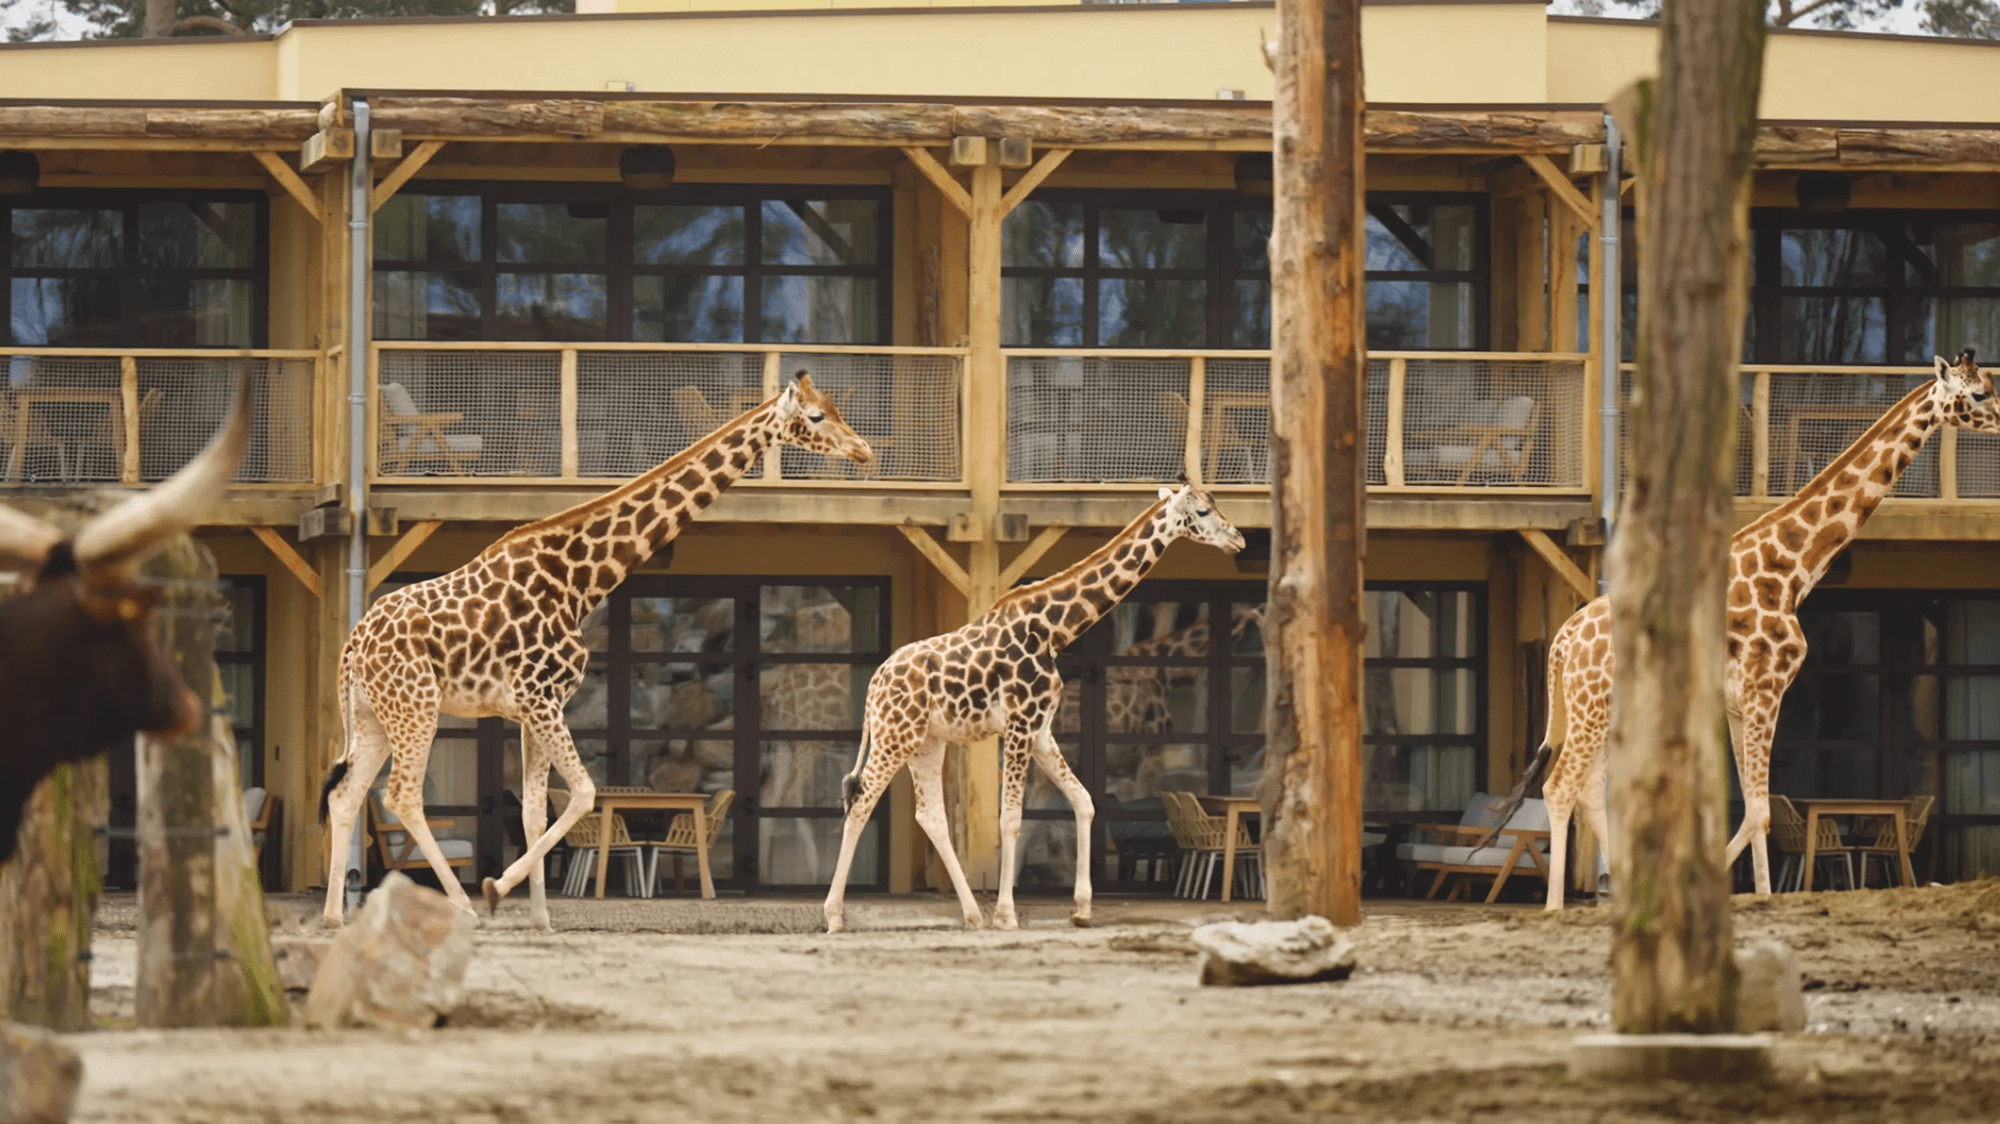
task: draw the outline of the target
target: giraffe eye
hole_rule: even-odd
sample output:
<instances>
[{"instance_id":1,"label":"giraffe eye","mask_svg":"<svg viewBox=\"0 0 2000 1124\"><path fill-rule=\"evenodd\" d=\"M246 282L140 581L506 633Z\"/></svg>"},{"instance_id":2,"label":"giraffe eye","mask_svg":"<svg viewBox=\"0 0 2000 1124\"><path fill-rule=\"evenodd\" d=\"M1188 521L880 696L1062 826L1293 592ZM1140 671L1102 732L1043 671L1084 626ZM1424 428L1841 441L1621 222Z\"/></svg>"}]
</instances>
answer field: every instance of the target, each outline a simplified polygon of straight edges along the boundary
<instances>
[{"instance_id":1,"label":"giraffe eye","mask_svg":"<svg viewBox=\"0 0 2000 1124\"><path fill-rule=\"evenodd\" d=\"M1973 400L1977 402L1984 402L1990 397L1990 393L1982 391L1976 392L1972 395Z\"/></svg>"},{"instance_id":2,"label":"giraffe eye","mask_svg":"<svg viewBox=\"0 0 2000 1124\"><path fill-rule=\"evenodd\" d=\"M1196 511L1197 517L1207 517L1210 513L1210 509L1206 508L1201 508Z\"/></svg>"},{"instance_id":3,"label":"giraffe eye","mask_svg":"<svg viewBox=\"0 0 2000 1124\"><path fill-rule=\"evenodd\" d=\"M815 425L821 423L824 419L825 415L822 413L812 413L808 415L808 421Z\"/></svg>"}]
</instances>

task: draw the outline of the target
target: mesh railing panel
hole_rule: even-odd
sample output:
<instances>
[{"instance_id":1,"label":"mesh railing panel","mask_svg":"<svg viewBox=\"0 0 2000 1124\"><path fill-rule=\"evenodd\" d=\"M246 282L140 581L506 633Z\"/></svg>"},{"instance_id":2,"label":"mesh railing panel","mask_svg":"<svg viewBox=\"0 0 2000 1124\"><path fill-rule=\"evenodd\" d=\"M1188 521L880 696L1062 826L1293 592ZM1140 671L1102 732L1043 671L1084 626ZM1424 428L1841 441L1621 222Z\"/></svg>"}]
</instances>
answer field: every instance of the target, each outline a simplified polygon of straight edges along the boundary
<instances>
[{"instance_id":1,"label":"mesh railing panel","mask_svg":"<svg viewBox=\"0 0 2000 1124\"><path fill-rule=\"evenodd\" d=\"M379 365L378 467L383 476L557 476L560 469L560 354L556 351L403 351L383 347ZM392 385L407 391L414 414L398 410Z\"/></svg>"},{"instance_id":2,"label":"mesh railing panel","mask_svg":"<svg viewBox=\"0 0 2000 1124\"><path fill-rule=\"evenodd\" d=\"M689 446L762 400L764 357L756 352L582 351L577 356L579 473L592 477L631 477L648 470ZM559 422L551 417L552 435L559 442Z\"/></svg>"},{"instance_id":3,"label":"mesh railing panel","mask_svg":"<svg viewBox=\"0 0 2000 1124\"><path fill-rule=\"evenodd\" d=\"M951 355L786 354L782 369L788 378L801 369L810 373L815 388L829 396L850 426L872 445L877 462L864 468L845 460L790 447L782 449L781 473L785 479L869 479L942 482L962 480L961 427L961 360Z\"/></svg>"},{"instance_id":4,"label":"mesh railing panel","mask_svg":"<svg viewBox=\"0 0 2000 1124\"><path fill-rule=\"evenodd\" d=\"M1582 487L1583 470L1583 362L1448 359L1409 359L1403 400L1405 482L1418 485Z\"/></svg>"},{"instance_id":5,"label":"mesh railing panel","mask_svg":"<svg viewBox=\"0 0 2000 1124\"><path fill-rule=\"evenodd\" d=\"M313 362L310 358L140 357L135 360L139 439L139 480L162 481L196 457L225 418L240 374L253 381L252 437L235 479L248 483L304 483L312 480ZM8 483L113 483L121 480L126 436L121 366L119 357L22 356L6 356L9 382L0 400L0 456Z\"/></svg>"},{"instance_id":6,"label":"mesh railing panel","mask_svg":"<svg viewBox=\"0 0 2000 1124\"><path fill-rule=\"evenodd\" d=\"M1366 434L1365 461L1366 485L1385 485L1387 481L1384 459L1387 447L1388 427L1388 400L1391 366L1388 360L1370 359L1367 363L1364 407Z\"/></svg>"},{"instance_id":7,"label":"mesh railing panel","mask_svg":"<svg viewBox=\"0 0 2000 1124\"><path fill-rule=\"evenodd\" d=\"M1770 492L1774 496L1794 494L1852 444L1862 433L1910 390L1929 377L1929 372L1885 375L1834 371L1812 374L1771 374ZM1939 494L1938 443L1931 441L1901 476L1893 494L1900 497L1934 497Z\"/></svg>"},{"instance_id":8,"label":"mesh railing panel","mask_svg":"<svg viewBox=\"0 0 2000 1124\"><path fill-rule=\"evenodd\" d=\"M1957 492L1960 497L1973 498L2000 498L2000 436L1962 430L1957 433Z\"/></svg>"},{"instance_id":9,"label":"mesh railing panel","mask_svg":"<svg viewBox=\"0 0 2000 1124\"><path fill-rule=\"evenodd\" d=\"M1756 423L1754 402L1756 378L1755 373L1745 371L1739 375L1739 397L1737 413L1737 445L1734 495L1748 496L1754 493L1755 431Z\"/></svg>"},{"instance_id":10,"label":"mesh railing panel","mask_svg":"<svg viewBox=\"0 0 2000 1124\"><path fill-rule=\"evenodd\" d=\"M1176 479L1184 469L1189 362L1186 358L1097 358L1085 356L1034 357L1015 356L1008 359L1007 479L1012 482L1071 482L1166 481Z\"/></svg>"},{"instance_id":11,"label":"mesh railing panel","mask_svg":"<svg viewBox=\"0 0 2000 1124\"><path fill-rule=\"evenodd\" d=\"M1264 484L1270 482L1270 371L1268 359L1210 359L1206 361L1204 417L1201 421L1203 480L1217 484ZM1164 480L1177 477L1177 469Z\"/></svg>"}]
</instances>

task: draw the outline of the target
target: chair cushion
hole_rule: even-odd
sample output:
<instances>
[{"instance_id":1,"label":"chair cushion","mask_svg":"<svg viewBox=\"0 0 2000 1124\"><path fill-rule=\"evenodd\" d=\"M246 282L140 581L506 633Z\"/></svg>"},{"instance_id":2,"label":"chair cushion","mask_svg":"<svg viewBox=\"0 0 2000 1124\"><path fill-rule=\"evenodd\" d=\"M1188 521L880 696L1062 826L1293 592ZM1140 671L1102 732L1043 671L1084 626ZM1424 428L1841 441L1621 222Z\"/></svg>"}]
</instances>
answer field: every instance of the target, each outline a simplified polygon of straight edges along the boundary
<instances>
[{"instance_id":1,"label":"chair cushion","mask_svg":"<svg viewBox=\"0 0 2000 1124\"><path fill-rule=\"evenodd\" d=\"M251 787L243 791L243 805L246 824L255 823L261 814L268 795L263 787Z\"/></svg>"},{"instance_id":2,"label":"chair cushion","mask_svg":"<svg viewBox=\"0 0 2000 1124\"><path fill-rule=\"evenodd\" d=\"M1398 848L1398 859L1423 863L1431 862L1452 865L1487 866L1497 868L1503 866L1511 848L1491 846L1475 849L1469 846L1446 846L1431 844L1405 844ZM1518 868L1532 868L1532 861L1524 853L1516 864Z\"/></svg>"},{"instance_id":3,"label":"chair cushion","mask_svg":"<svg viewBox=\"0 0 2000 1124\"><path fill-rule=\"evenodd\" d=\"M1474 794L1468 801L1459 821L1459 826L1476 827L1490 827L1499 823L1499 809L1493 806L1504 801L1504 796L1482 792ZM1542 814L1542 828L1547 825L1545 805Z\"/></svg>"},{"instance_id":4,"label":"chair cushion","mask_svg":"<svg viewBox=\"0 0 2000 1124\"><path fill-rule=\"evenodd\" d=\"M1524 830L1548 830L1550 825L1545 800L1531 798L1524 801L1507 823L1507 827Z\"/></svg>"},{"instance_id":5,"label":"chair cushion","mask_svg":"<svg viewBox=\"0 0 2000 1124\"><path fill-rule=\"evenodd\" d=\"M475 434L446 434L446 443L450 453L464 455L470 454L475 455L483 451L483 436ZM413 451L417 455L434 455L439 452L435 438L426 435Z\"/></svg>"},{"instance_id":6,"label":"chair cushion","mask_svg":"<svg viewBox=\"0 0 2000 1124\"><path fill-rule=\"evenodd\" d=\"M1364 847L1371 847L1378 846L1386 841L1386 835L1381 833L1364 832L1362 835L1362 842Z\"/></svg>"},{"instance_id":7,"label":"chair cushion","mask_svg":"<svg viewBox=\"0 0 2000 1124\"><path fill-rule=\"evenodd\" d=\"M412 395L402 383L382 383L380 390L382 403L391 414L413 415L420 413Z\"/></svg>"},{"instance_id":8,"label":"chair cushion","mask_svg":"<svg viewBox=\"0 0 2000 1124\"><path fill-rule=\"evenodd\" d=\"M1534 409L1535 402L1531 396L1523 395L1509 398L1500 403L1495 415L1495 426L1511 429L1520 429L1526 426Z\"/></svg>"},{"instance_id":9,"label":"chair cushion","mask_svg":"<svg viewBox=\"0 0 2000 1124\"><path fill-rule=\"evenodd\" d=\"M474 843L469 840L448 837L436 839L441 853L447 860L464 858L469 860L474 854ZM406 833L399 831L386 833L391 850L399 852L405 844L407 838ZM410 856L411 860L421 860L423 856L419 848L412 847Z\"/></svg>"}]
</instances>

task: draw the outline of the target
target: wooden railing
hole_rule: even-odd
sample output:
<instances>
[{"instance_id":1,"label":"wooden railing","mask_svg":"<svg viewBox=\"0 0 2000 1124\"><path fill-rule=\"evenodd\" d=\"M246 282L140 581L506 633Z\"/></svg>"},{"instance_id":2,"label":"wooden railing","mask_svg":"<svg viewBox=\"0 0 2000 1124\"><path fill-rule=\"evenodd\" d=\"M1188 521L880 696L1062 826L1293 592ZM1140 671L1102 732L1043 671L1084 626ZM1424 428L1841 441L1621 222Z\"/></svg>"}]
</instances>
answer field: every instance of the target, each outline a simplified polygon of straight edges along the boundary
<instances>
[{"instance_id":1,"label":"wooden railing","mask_svg":"<svg viewBox=\"0 0 2000 1124\"><path fill-rule=\"evenodd\" d=\"M1736 496L1755 498L1792 496L1908 392L1933 376L1931 368L1912 366L1828 366L1753 364L1740 367ZM1900 477L1893 496L1908 499L2000 499L2000 437L1966 432L1947 426L1938 431ZM1621 368L1621 401L1629 399L1633 367L1628 363ZM1621 452L1625 447L1626 418L1621 415Z\"/></svg>"},{"instance_id":2,"label":"wooden railing","mask_svg":"<svg viewBox=\"0 0 2000 1124\"><path fill-rule=\"evenodd\" d=\"M625 479L652 467L778 391L786 380L803 369L877 452L877 462L865 469L790 447L775 451L749 483L811 482L816 485L933 487L963 484L965 350L945 348L721 344L376 342L372 345L369 414L374 420L370 474L384 483L443 477L470 482L536 484Z\"/></svg>"},{"instance_id":3,"label":"wooden railing","mask_svg":"<svg viewBox=\"0 0 2000 1124\"><path fill-rule=\"evenodd\" d=\"M227 415L238 376L251 378L255 396L251 441L237 476L238 484L307 484L315 481L315 403L327 359L311 350L0 347L7 378L0 400L0 485L118 483L134 485L161 481L195 457Z\"/></svg>"},{"instance_id":4,"label":"wooden railing","mask_svg":"<svg viewBox=\"0 0 2000 1124\"><path fill-rule=\"evenodd\" d=\"M1008 487L1026 489L1126 483L1150 486L1182 475L1214 487L1269 485L1269 353L1264 351L1193 351L1008 349ZM1367 372L1367 480L1373 491L1511 494L1587 494L1588 357L1580 354L1450 352L1371 352Z\"/></svg>"}]
</instances>

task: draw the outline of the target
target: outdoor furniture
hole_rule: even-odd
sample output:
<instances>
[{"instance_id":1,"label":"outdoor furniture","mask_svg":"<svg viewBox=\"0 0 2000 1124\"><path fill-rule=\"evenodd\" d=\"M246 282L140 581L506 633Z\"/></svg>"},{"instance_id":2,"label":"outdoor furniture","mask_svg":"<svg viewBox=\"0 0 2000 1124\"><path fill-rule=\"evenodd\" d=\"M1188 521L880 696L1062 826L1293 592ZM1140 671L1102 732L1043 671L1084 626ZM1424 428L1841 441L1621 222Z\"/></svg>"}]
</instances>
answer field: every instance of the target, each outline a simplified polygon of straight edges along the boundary
<instances>
[{"instance_id":1,"label":"outdoor furniture","mask_svg":"<svg viewBox=\"0 0 2000 1124\"><path fill-rule=\"evenodd\" d=\"M1774 888L1783 893L1788 882L1796 889L1810 890L1816 861L1831 861L1845 874L1847 889L1857 888L1853 861L1853 848L1844 843L1834 820L1821 818L1821 812L1810 810L1814 804L1826 805L1825 801L1805 801L1810 812L1802 817L1792 800L1773 792L1770 796L1771 832L1773 839L1784 858Z\"/></svg>"},{"instance_id":2,"label":"outdoor furniture","mask_svg":"<svg viewBox=\"0 0 2000 1124\"><path fill-rule=\"evenodd\" d=\"M694 818L693 831L703 899L715 898L709 858L708 796L700 793L665 793L637 787L603 786L597 789L596 808L600 817L600 829L596 837L596 897L604 898L608 857L616 835L613 828L615 808L690 811Z\"/></svg>"},{"instance_id":3,"label":"outdoor furniture","mask_svg":"<svg viewBox=\"0 0 2000 1124\"><path fill-rule=\"evenodd\" d=\"M1868 863L1873 858L1884 865L1884 883L1888 882L1889 865L1891 858L1902 858L1904 869L1908 869L1908 852L1914 849L1926 830L1928 818L1935 804L1935 798L1927 794L1907 797L1902 838L1898 836L1895 817L1890 816L1872 820L1862 820L1856 825L1864 832L1872 827L1875 833L1874 843L1859 846L1861 885L1865 888L1868 883ZM1913 881L1906 878L1901 885L1914 885Z\"/></svg>"},{"instance_id":4,"label":"outdoor furniture","mask_svg":"<svg viewBox=\"0 0 2000 1124\"><path fill-rule=\"evenodd\" d=\"M1519 395L1496 401L1480 402L1473 407L1472 421L1450 427L1440 435L1436 444L1412 458L1412 466L1432 469L1439 480L1446 471L1458 470L1453 486L1465 486L1475 474L1521 483L1527 471L1539 426L1539 403L1530 395Z\"/></svg>"},{"instance_id":5,"label":"outdoor furniture","mask_svg":"<svg viewBox=\"0 0 2000 1124\"><path fill-rule=\"evenodd\" d=\"M626 860L625 881L627 895L635 898L650 897L650 882L646 878L648 865L642 844L631 837L623 816L611 816L609 838L602 835L606 823L598 817L586 815L574 824L563 839L571 855L565 867L562 894L579 898L586 893L593 870L599 870L597 897L603 897L604 878L600 867L608 868L610 857L621 857ZM567 790L551 789L548 796L558 816L567 808L571 795Z\"/></svg>"},{"instance_id":6,"label":"outdoor furniture","mask_svg":"<svg viewBox=\"0 0 2000 1124\"><path fill-rule=\"evenodd\" d=\"M108 453L111 466L110 477L136 482L137 477L125 474L127 433L121 410L108 412L84 437L77 440L71 463L77 475L82 476L83 450L92 447L101 447ZM162 400L162 389L156 386L146 390L140 400L137 415L140 433L156 417ZM136 455L131 458L135 474L140 460Z\"/></svg>"},{"instance_id":7,"label":"outdoor furniture","mask_svg":"<svg viewBox=\"0 0 2000 1124\"><path fill-rule=\"evenodd\" d=\"M1817 473L1812 456L1802 450L1802 424L1812 422L1844 422L1856 427L1850 431L1856 434L1881 416L1887 406L1872 404L1821 404L1794 406L1786 411L1786 423L1775 439L1771 459L1774 465L1782 459L1785 466L1781 478L1775 472L1769 488L1773 495L1791 494ZM1851 443L1852 437L1844 437L1824 455L1829 462ZM1805 461L1805 480L1798 479L1801 459Z\"/></svg>"},{"instance_id":8,"label":"outdoor furniture","mask_svg":"<svg viewBox=\"0 0 2000 1124\"><path fill-rule=\"evenodd\" d=\"M402 821L381 803L381 790L373 789L368 793L367 806L370 822L369 828L385 871L430 869L430 864L409 833L401 829ZM470 840L454 838L437 838L436 843L450 868L469 867L473 865L474 845ZM425 822L432 830L456 825L453 819L433 819L427 817Z\"/></svg>"},{"instance_id":9,"label":"outdoor furniture","mask_svg":"<svg viewBox=\"0 0 2000 1124\"><path fill-rule=\"evenodd\" d=\"M19 480L25 469L26 450L36 446L47 446L56 449L58 474L65 482L71 478L73 468L69 456L68 440L58 435L49 427L46 409L37 416L37 407L62 406L103 406L108 412L108 424L115 433L123 434L123 391L117 388L31 387L14 391L11 396L13 421L12 446L8 469L8 480ZM119 449L122 457L122 435Z\"/></svg>"},{"instance_id":10,"label":"outdoor furniture","mask_svg":"<svg viewBox=\"0 0 2000 1124\"><path fill-rule=\"evenodd\" d=\"M380 468L385 475L406 475L411 460L440 460L453 475L467 475L466 463L477 458L484 448L484 437L478 434L446 433L447 427L462 421L465 415L461 412L423 412L410 392L402 383L385 383L380 386L381 402L380 432L387 448L382 456Z\"/></svg>"},{"instance_id":11,"label":"outdoor furniture","mask_svg":"<svg viewBox=\"0 0 2000 1124\"><path fill-rule=\"evenodd\" d=\"M1399 845L1398 859L1415 862L1417 869L1437 872L1426 897L1434 897L1448 880L1456 880L1446 900L1466 900L1471 879L1482 877L1494 879L1485 901L1490 904L1496 901L1508 879L1518 873L1548 879L1546 848L1550 835L1546 804L1540 799L1525 799L1505 824L1498 824L1498 805L1504 798L1492 794L1476 793L1468 802L1458 824L1416 824L1416 830L1434 833L1436 842ZM1475 846L1491 832L1494 837L1483 846Z\"/></svg>"},{"instance_id":12,"label":"outdoor furniture","mask_svg":"<svg viewBox=\"0 0 2000 1124\"><path fill-rule=\"evenodd\" d=\"M1268 442L1247 439L1236 424L1231 411L1269 410L1268 393L1216 391L1206 394L1201 439L1201 454L1204 477L1215 479L1234 479L1221 471L1221 458L1228 452L1241 452L1244 463L1244 479L1262 479L1267 473ZM1173 423L1173 436L1186 434L1190 405L1179 392L1170 390L1159 393L1159 407Z\"/></svg>"},{"instance_id":13,"label":"outdoor furniture","mask_svg":"<svg viewBox=\"0 0 2000 1124\"><path fill-rule=\"evenodd\" d=\"M1224 902L1229 900L1230 880L1233 875L1234 852L1240 848L1253 854L1257 852L1234 808L1222 816L1208 815L1194 794L1182 792L1161 792L1160 797L1167 809L1171 829L1184 854L1176 895L1205 898L1219 859L1227 865L1222 890Z\"/></svg>"},{"instance_id":14,"label":"outdoor furniture","mask_svg":"<svg viewBox=\"0 0 2000 1124\"><path fill-rule=\"evenodd\" d=\"M684 891L684 859L686 855L699 853L705 847L712 850L720 836L728 810L736 794L733 789L724 789L715 793L707 809L707 835L705 841L698 840L695 833L694 817L687 812L674 816L668 826L665 839L661 841L646 841L642 844L649 852L648 868L645 877L648 897L657 884L661 852L671 852L676 893Z\"/></svg>"},{"instance_id":15,"label":"outdoor furniture","mask_svg":"<svg viewBox=\"0 0 2000 1124\"><path fill-rule=\"evenodd\" d=\"M1260 808L1259 801L1253 797L1223 796L1195 797L1194 813L1207 819L1210 810L1218 810L1224 821L1217 837L1222 848L1223 858L1222 902L1230 901L1238 846L1250 851L1249 858L1257 864L1257 884L1262 887L1261 850L1248 841L1247 828L1240 822L1243 814L1258 815ZM1260 899L1263 895L1260 887L1257 894Z\"/></svg>"},{"instance_id":16,"label":"outdoor furniture","mask_svg":"<svg viewBox=\"0 0 2000 1124\"><path fill-rule=\"evenodd\" d=\"M254 859L261 858L261 849L272 823L274 808L281 803L281 798L268 794L263 787L252 787L244 790L243 795L245 822L250 833Z\"/></svg>"}]
</instances>

